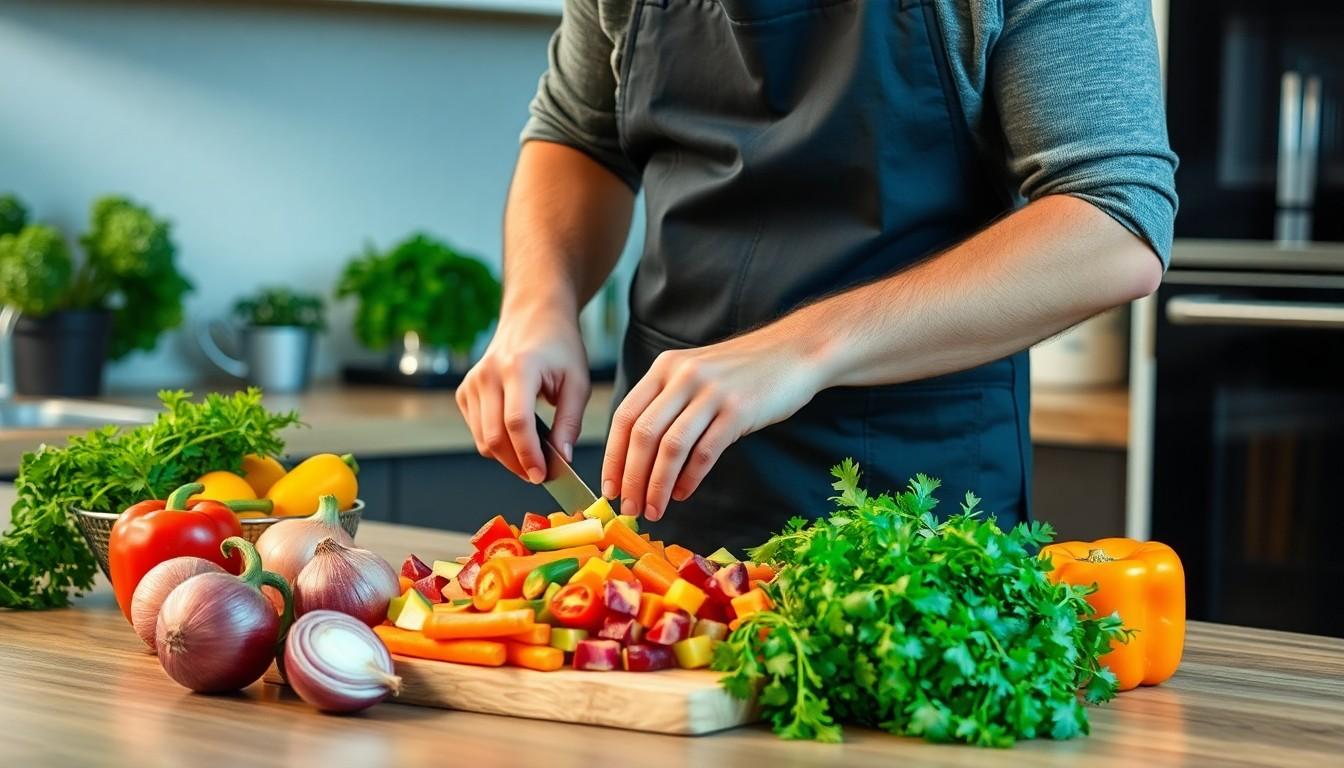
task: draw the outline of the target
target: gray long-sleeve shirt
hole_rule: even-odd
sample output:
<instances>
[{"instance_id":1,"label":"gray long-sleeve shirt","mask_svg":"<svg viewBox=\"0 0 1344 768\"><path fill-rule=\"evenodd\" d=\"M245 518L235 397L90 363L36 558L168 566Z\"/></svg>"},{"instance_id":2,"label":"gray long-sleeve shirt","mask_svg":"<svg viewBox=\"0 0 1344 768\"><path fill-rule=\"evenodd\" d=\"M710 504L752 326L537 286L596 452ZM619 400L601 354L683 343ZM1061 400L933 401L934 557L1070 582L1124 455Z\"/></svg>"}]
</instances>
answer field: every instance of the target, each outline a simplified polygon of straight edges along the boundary
<instances>
[{"instance_id":1,"label":"gray long-sleeve shirt","mask_svg":"<svg viewBox=\"0 0 1344 768\"><path fill-rule=\"evenodd\" d=\"M1166 266L1169 258L1177 200L1174 185L1175 158L1168 145L1154 29L1148 0L931 0L968 126L987 162L1001 169L1019 203L1052 194L1069 194L1091 202L1150 244ZM636 189L640 175L620 150L615 111L621 54L635 0L565 0L563 19L550 44L549 68L541 79L522 140L540 139L568 144L590 155Z\"/></svg>"}]
</instances>

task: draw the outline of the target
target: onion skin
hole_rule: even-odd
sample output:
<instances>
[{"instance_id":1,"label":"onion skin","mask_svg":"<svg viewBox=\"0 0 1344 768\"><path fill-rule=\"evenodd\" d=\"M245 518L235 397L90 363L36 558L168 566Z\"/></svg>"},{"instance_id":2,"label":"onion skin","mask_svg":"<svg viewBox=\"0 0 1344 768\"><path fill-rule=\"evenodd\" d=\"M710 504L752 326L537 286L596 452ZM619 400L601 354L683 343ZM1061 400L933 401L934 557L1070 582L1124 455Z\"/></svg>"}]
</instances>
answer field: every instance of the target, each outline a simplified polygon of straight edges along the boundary
<instances>
[{"instance_id":1,"label":"onion skin","mask_svg":"<svg viewBox=\"0 0 1344 768\"><path fill-rule=\"evenodd\" d=\"M332 538L348 547L354 546L353 538L340 526L339 503L335 495L325 495L320 498L317 511L308 517L283 520L270 526L257 538L256 547L265 568L280 575L293 585L302 570L313 557L317 546L323 539ZM278 592L266 588L263 592L279 611L283 608Z\"/></svg>"},{"instance_id":2,"label":"onion skin","mask_svg":"<svg viewBox=\"0 0 1344 768\"><path fill-rule=\"evenodd\" d=\"M349 547L329 538L319 544L313 558L299 575L294 584L294 609L297 617L318 610L331 610L351 615L371 627L385 622L389 601L399 594L399 581L396 573L384 559L368 550Z\"/></svg>"},{"instance_id":3,"label":"onion skin","mask_svg":"<svg viewBox=\"0 0 1344 768\"><path fill-rule=\"evenodd\" d=\"M305 614L294 624L286 640L284 655L287 663L289 684L304 701L325 712L346 713L363 710L385 699L389 693L394 695L400 691L400 678L395 675L393 661L384 644L363 622L350 615L328 610L317 610ZM334 629L345 630L367 644L372 659L365 668L342 666L340 659L322 657L312 639L316 634Z\"/></svg>"},{"instance_id":4,"label":"onion skin","mask_svg":"<svg viewBox=\"0 0 1344 768\"><path fill-rule=\"evenodd\" d=\"M166 673L178 683L196 692L215 693L239 690L262 677L275 655L278 643L288 628L292 607L289 585L278 575L261 569L260 558L250 543L239 537L230 537L220 546L226 555L234 549L242 550L245 564L243 573L236 577L226 573L207 573L192 577L173 590L163 602L156 627L156 642L158 658ZM285 598L285 613L279 616L259 590L262 583L276 587Z\"/></svg>"},{"instance_id":5,"label":"onion skin","mask_svg":"<svg viewBox=\"0 0 1344 768\"><path fill-rule=\"evenodd\" d=\"M132 599L130 611L132 623L135 630L151 651L156 651L156 633L158 616L162 605L170 593L178 586L192 577L207 573L227 573L220 565L201 557L183 556L170 559L160 563L148 571L137 585Z\"/></svg>"}]
</instances>

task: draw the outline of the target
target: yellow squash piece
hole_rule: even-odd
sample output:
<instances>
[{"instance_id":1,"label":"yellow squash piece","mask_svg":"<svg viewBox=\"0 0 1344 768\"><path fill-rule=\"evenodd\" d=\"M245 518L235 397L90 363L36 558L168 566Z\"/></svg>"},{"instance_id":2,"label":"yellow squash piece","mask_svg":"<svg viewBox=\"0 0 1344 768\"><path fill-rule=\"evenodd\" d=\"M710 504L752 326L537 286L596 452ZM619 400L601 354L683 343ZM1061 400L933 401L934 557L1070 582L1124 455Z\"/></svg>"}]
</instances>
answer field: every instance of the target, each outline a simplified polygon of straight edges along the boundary
<instances>
[{"instance_id":1,"label":"yellow squash piece","mask_svg":"<svg viewBox=\"0 0 1344 768\"><path fill-rule=\"evenodd\" d=\"M264 497L275 483L287 473L285 469L275 457L248 454L244 456L242 462L243 477L255 493L254 499Z\"/></svg>"},{"instance_id":2,"label":"yellow squash piece","mask_svg":"<svg viewBox=\"0 0 1344 768\"><path fill-rule=\"evenodd\" d=\"M302 462L273 484L264 497L274 502L274 516L309 516L317 507L321 496L329 494L336 496L340 510L351 509L358 494L357 465L352 455L318 454Z\"/></svg>"}]
</instances>

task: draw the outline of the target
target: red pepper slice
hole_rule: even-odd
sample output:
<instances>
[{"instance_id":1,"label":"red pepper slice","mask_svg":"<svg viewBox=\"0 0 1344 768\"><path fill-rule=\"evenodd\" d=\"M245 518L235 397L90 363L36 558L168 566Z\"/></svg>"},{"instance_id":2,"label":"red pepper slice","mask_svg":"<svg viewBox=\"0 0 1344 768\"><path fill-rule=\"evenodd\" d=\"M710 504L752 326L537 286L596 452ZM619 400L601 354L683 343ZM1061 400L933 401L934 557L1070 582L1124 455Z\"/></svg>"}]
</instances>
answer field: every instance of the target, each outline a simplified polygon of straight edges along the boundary
<instances>
[{"instance_id":1,"label":"red pepper slice","mask_svg":"<svg viewBox=\"0 0 1344 768\"><path fill-rule=\"evenodd\" d=\"M496 540L483 550L482 557L485 562L495 557L506 556L525 556L532 553L516 538L501 538Z\"/></svg>"},{"instance_id":2,"label":"red pepper slice","mask_svg":"<svg viewBox=\"0 0 1344 768\"><path fill-rule=\"evenodd\" d=\"M479 551L483 551L495 541L502 538L516 538L512 529L502 515L497 515L481 527L471 539L472 545Z\"/></svg>"},{"instance_id":3,"label":"red pepper slice","mask_svg":"<svg viewBox=\"0 0 1344 768\"><path fill-rule=\"evenodd\" d=\"M551 601L550 612L558 622L566 626L576 628L590 628L595 626L603 616L604 610L602 600L595 591L585 584L570 584L561 589Z\"/></svg>"},{"instance_id":4,"label":"red pepper slice","mask_svg":"<svg viewBox=\"0 0 1344 768\"><path fill-rule=\"evenodd\" d=\"M551 527L549 519L545 516L531 512L525 514L519 533L526 533L537 530L547 529Z\"/></svg>"}]
</instances>

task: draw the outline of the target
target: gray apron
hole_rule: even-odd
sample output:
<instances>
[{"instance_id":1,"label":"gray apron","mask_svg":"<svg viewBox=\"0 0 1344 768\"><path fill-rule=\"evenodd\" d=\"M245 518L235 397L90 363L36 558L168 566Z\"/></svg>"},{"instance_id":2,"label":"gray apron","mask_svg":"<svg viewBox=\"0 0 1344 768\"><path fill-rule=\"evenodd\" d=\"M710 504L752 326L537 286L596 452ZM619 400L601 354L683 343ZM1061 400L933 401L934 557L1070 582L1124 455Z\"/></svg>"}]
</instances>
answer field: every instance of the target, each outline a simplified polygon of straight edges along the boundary
<instances>
[{"instance_id":1,"label":"gray apron","mask_svg":"<svg viewBox=\"0 0 1344 768\"><path fill-rule=\"evenodd\" d=\"M617 382L618 400L664 350L703 346L777 318L810 299L894 273L968 236L1008 208L1003 189L980 164L960 110L931 4L914 0L638 0L624 51L617 110L623 149L643 174L648 219L645 249L632 286L629 321ZM942 512L954 511L966 490L974 490L1004 525L1026 517L1030 456L1027 358L1025 352L964 372L902 385L824 390L792 417L731 445L690 500L672 504L654 534L706 552L723 544L738 550L761 543L791 516L819 517L832 509L829 468L847 456L861 462L869 490L900 490L917 471L942 479Z\"/></svg>"}]
</instances>

